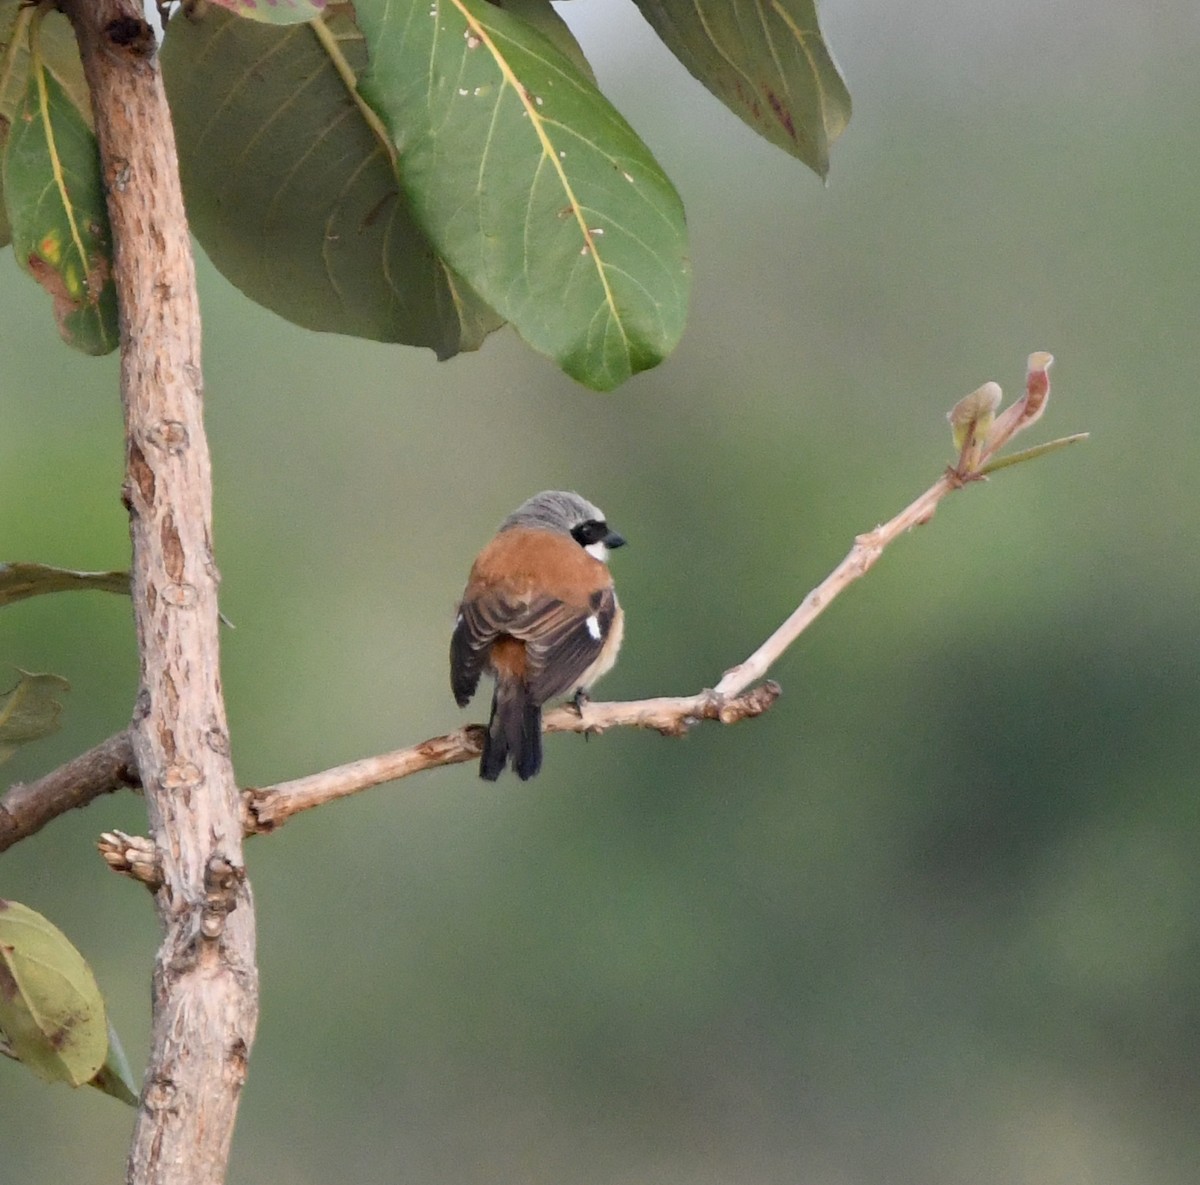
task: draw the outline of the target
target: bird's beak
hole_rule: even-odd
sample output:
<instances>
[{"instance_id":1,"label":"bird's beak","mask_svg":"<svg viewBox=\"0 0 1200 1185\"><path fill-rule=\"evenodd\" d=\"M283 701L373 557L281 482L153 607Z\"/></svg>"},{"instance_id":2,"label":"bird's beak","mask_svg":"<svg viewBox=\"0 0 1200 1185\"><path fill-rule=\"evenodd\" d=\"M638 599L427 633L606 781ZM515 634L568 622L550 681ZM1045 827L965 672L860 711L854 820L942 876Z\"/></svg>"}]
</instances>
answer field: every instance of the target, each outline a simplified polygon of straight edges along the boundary
<instances>
[{"instance_id":1,"label":"bird's beak","mask_svg":"<svg viewBox=\"0 0 1200 1185\"><path fill-rule=\"evenodd\" d=\"M625 545L627 541L623 536L611 529L603 539L604 544L610 549L615 549Z\"/></svg>"}]
</instances>

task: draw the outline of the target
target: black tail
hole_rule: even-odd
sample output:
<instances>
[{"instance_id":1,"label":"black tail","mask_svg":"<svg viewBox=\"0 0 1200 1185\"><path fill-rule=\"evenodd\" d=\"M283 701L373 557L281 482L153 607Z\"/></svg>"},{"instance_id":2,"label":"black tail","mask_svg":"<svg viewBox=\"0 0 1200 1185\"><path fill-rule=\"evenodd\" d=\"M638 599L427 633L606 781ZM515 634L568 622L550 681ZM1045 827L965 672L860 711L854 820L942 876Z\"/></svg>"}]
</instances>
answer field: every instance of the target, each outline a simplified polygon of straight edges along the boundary
<instances>
[{"instance_id":1,"label":"black tail","mask_svg":"<svg viewBox=\"0 0 1200 1185\"><path fill-rule=\"evenodd\" d=\"M520 779L527 780L538 773L542 765L541 707L529 701L528 688L518 680L500 678L497 682L493 698L491 716L480 763L480 777L494 782L510 761L514 771Z\"/></svg>"}]
</instances>

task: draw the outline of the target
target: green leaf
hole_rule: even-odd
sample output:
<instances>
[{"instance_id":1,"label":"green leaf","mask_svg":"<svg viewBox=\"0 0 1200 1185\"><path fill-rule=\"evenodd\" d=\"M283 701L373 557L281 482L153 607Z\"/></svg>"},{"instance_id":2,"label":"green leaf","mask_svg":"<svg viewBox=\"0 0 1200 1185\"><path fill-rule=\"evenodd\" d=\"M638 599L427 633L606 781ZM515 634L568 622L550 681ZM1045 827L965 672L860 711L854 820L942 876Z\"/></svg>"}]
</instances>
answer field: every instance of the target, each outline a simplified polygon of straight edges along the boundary
<instances>
[{"instance_id":1,"label":"green leaf","mask_svg":"<svg viewBox=\"0 0 1200 1185\"><path fill-rule=\"evenodd\" d=\"M0 0L0 152L2 152L10 128L25 94L29 77L29 26L34 8L21 0ZM89 112L88 93L73 31L66 17L54 11L44 15L39 34L39 42L43 61L80 111ZM11 242L11 231L3 204L2 185L0 181L0 247Z\"/></svg>"},{"instance_id":2,"label":"green leaf","mask_svg":"<svg viewBox=\"0 0 1200 1185\"><path fill-rule=\"evenodd\" d=\"M36 595L66 591L87 590L104 591L128 595L130 591L130 574L125 571L91 572L69 570L36 563L0 563L0 607Z\"/></svg>"},{"instance_id":3,"label":"green leaf","mask_svg":"<svg viewBox=\"0 0 1200 1185\"><path fill-rule=\"evenodd\" d=\"M444 259L535 348L554 358L570 374L593 388L608 389L662 360L678 341L685 320L689 275L683 208L675 190L643 143L589 80L547 40L523 21L481 0L358 0L357 19L370 47L370 67L360 90L382 117L396 144L401 179L421 223Z\"/></svg>"},{"instance_id":4,"label":"green leaf","mask_svg":"<svg viewBox=\"0 0 1200 1185\"><path fill-rule=\"evenodd\" d=\"M31 46L27 86L13 117L3 156L3 195L17 260L51 296L60 333L70 345L92 355L109 353L118 345L117 306L112 276L111 241L96 142L86 119L50 70L39 49L37 13L30 22Z\"/></svg>"},{"instance_id":5,"label":"green leaf","mask_svg":"<svg viewBox=\"0 0 1200 1185\"><path fill-rule=\"evenodd\" d=\"M103 1000L89 965L65 936L44 917L20 903L0 900L0 1025L13 1055L46 1081L65 1081L76 1087L92 1079L104 1062L108 1046L107 1024Z\"/></svg>"},{"instance_id":6,"label":"green leaf","mask_svg":"<svg viewBox=\"0 0 1200 1185\"><path fill-rule=\"evenodd\" d=\"M1088 439L1091 434L1083 432L1054 440L992 460L979 469L980 476L986 476L1008 467L1029 461Z\"/></svg>"},{"instance_id":7,"label":"green leaf","mask_svg":"<svg viewBox=\"0 0 1200 1185\"><path fill-rule=\"evenodd\" d=\"M184 188L192 229L217 268L250 298L306 328L431 348L441 359L477 347L503 321L447 269L414 221L396 180L390 148L373 113L357 97L352 84L366 62L366 45L343 8L327 22L278 30L211 10L202 20L172 19L160 58L174 118Z\"/></svg>"},{"instance_id":8,"label":"green leaf","mask_svg":"<svg viewBox=\"0 0 1200 1185\"><path fill-rule=\"evenodd\" d=\"M138 1106L138 1091L128 1061L117 1033L109 1020L107 1024L108 1048L103 1066L89 1082L90 1085L133 1107Z\"/></svg>"},{"instance_id":9,"label":"green leaf","mask_svg":"<svg viewBox=\"0 0 1200 1185\"><path fill-rule=\"evenodd\" d=\"M326 9L326 0L212 0L217 4L244 18L269 24L286 25L310 21L322 15Z\"/></svg>"},{"instance_id":10,"label":"green leaf","mask_svg":"<svg viewBox=\"0 0 1200 1185\"><path fill-rule=\"evenodd\" d=\"M947 415L952 431L953 443L959 454L954 470L961 475L973 473L977 468L1002 399L1002 389L994 382L988 382L958 401Z\"/></svg>"},{"instance_id":11,"label":"green leaf","mask_svg":"<svg viewBox=\"0 0 1200 1185\"><path fill-rule=\"evenodd\" d=\"M850 121L850 95L819 28L815 0L634 0L640 10L670 50L699 81L764 138L795 156L824 178L828 174L830 149Z\"/></svg>"},{"instance_id":12,"label":"green leaf","mask_svg":"<svg viewBox=\"0 0 1200 1185\"><path fill-rule=\"evenodd\" d=\"M503 9L533 28L544 37L590 81L595 83L596 79L591 66L569 27L548 0L490 0L495 7Z\"/></svg>"},{"instance_id":13,"label":"green leaf","mask_svg":"<svg viewBox=\"0 0 1200 1185\"><path fill-rule=\"evenodd\" d=\"M6 761L19 746L44 737L56 731L60 725L59 719L62 709L60 697L70 689L69 683L60 676L19 671L20 679L12 690L0 696L0 763Z\"/></svg>"}]
</instances>

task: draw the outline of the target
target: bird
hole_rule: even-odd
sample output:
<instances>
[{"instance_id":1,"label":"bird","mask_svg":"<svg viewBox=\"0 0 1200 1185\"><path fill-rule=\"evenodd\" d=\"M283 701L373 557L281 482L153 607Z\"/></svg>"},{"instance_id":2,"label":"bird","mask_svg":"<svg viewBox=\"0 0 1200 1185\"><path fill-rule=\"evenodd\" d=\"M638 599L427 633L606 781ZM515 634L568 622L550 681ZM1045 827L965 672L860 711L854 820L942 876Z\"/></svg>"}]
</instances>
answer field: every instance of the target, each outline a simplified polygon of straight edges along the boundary
<instances>
[{"instance_id":1,"label":"bird","mask_svg":"<svg viewBox=\"0 0 1200 1185\"><path fill-rule=\"evenodd\" d=\"M573 696L577 709L586 702L588 689L614 665L623 638L624 619L607 562L609 553L627 541L609 526L602 510L575 492L547 490L528 498L501 523L494 537L476 557L458 608L450 646L450 683L457 705L464 708L473 697L484 672L494 676L493 700L479 767L480 778L494 782L509 764L521 781L534 777L542 767L542 706L554 698Z\"/></svg>"}]
</instances>

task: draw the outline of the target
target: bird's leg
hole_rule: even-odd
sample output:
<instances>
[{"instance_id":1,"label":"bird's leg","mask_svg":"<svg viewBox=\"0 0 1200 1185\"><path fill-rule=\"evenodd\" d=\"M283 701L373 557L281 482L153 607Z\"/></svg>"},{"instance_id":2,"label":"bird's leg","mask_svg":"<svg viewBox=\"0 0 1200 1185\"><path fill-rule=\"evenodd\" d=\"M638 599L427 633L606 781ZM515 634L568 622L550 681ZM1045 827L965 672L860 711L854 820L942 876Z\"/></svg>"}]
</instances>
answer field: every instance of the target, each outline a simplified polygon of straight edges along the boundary
<instances>
[{"instance_id":1,"label":"bird's leg","mask_svg":"<svg viewBox=\"0 0 1200 1185\"><path fill-rule=\"evenodd\" d=\"M581 719L583 715L583 709L590 701L590 696L584 688L579 687L570 701L570 703ZM591 729L585 729L583 732L585 742L590 739Z\"/></svg>"}]
</instances>

